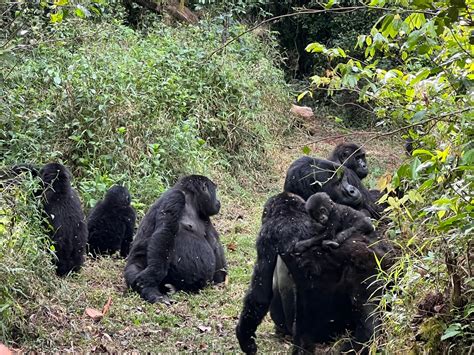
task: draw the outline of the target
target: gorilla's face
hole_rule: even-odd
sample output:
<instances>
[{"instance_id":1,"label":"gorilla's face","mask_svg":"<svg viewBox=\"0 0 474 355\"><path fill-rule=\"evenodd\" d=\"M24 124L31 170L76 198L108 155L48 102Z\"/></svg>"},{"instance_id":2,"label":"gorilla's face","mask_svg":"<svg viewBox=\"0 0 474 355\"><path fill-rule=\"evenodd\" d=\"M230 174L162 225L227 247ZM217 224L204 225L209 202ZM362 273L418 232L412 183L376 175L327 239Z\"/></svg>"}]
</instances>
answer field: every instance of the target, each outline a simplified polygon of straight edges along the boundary
<instances>
[{"instance_id":1,"label":"gorilla's face","mask_svg":"<svg viewBox=\"0 0 474 355\"><path fill-rule=\"evenodd\" d=\"M217 186L210 180L201 183L201 190L198 198L199 208L202 214L208 216L212 216L218 214L221 206L220 202L217 198L217 192L216 194Z\"/></svg>"},{"instance_id":2,"label":"gorilla's face","mask_svg":"<svg viewBox=\"0 0 474 355\"><path fill-rule=\"evenodd\" d=\"M308 214L320 224L324 226L328 224L330 214L334 207L334 203L326 193L321 192L313 195L309 198L305 205Z\"/></svg>"},{"instance_id":3,"label":"gorilla's face","mask_svg":"<svg viewBox=\"0 0 474 355\"><path fill-rule=\"evenodd\" d=\"M343 176L336 177L329 183L324 187L325 192L329 195L332 200L337 203L347 205L355 208L359 206L363 202L363 197L359 189L352 185L348 182L346 174L341 175Z\"/></svg>"},{"instance_id":4,"label":"gorilla's face","mask_svg":"<svg viewBox=\"0 0 474 355\"><path fill-rule=\"evenodd\" d=\"M365 178L368 174L368 168L366 159L366 155L365 151L358 146L354 145L344 149L340 156L340 163L344 165L355 172L360 179Z\"/></svg>"}]
</instances>

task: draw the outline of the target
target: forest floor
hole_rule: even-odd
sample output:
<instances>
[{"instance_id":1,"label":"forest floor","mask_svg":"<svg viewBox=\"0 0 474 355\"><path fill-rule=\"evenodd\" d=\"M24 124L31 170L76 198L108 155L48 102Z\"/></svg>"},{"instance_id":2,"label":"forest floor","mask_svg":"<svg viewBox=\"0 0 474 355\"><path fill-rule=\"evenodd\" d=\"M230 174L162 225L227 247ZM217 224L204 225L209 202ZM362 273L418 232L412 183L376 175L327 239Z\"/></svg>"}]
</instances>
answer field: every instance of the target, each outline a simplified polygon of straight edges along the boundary
<instances>
[{"instance_id":1,"label":"forest floor","mask_svg":"<svg viewBox=\"0 0 474 355\"><path fill-rule=\"evenodd\" d=\"M29 320L28 327L34 335L13 349L22 351L65 352L237 352L239 348L234 331L255 260L255 240L258 233L263 205L270 196L281 191L286 170L292 161L303 154L302 149L306 142L313 156L326 157L335 145L343 140L340 136L350 132L326 121L316 121L310 135L307 130L300 130L287 141L288 145L275 145L270 155L274 168L261 178L262 184L236 198L220 192L222 207L221 212L214 220L216 228L220 234L225 248L229 266L229 277L226 285L207 288L198 294L177 293L171 296L174 302L170 305L156 304L146 304L137 294L127 291L122 276L125 261L117 258L87 259L85 267L80 274L58 281L56 288L46 295L36 295L39 306ZM367 184L374 187L378 178L386 172L392 172L404 156L401 142L390 138L370 140L365 146L371 173L367 180ZM257 331L257 344L262 352L287 352L291 347L288 340L281 340L275 337L271 320L268 315ZM110 298L111 302L106 315L101 320L95 320L85 313L86 308L101 310ZM352 141L365 144L366 135Z\"/></svg>"}]
</instances>

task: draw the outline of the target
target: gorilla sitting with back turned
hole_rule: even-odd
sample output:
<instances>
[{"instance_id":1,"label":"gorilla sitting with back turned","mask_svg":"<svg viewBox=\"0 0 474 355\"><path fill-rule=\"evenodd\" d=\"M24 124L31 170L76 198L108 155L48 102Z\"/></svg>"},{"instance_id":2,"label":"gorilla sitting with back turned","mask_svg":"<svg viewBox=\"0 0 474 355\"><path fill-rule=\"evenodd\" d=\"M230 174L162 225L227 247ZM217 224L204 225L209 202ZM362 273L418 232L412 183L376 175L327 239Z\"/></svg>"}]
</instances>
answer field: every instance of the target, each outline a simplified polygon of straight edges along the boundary
<instances>
[{"instance_id":1,"label":"gorilla sitting with back turned","mask_svg":"<svg viewBox=\"0 0 474 355\"><path fill-rule=\"evenodd\" d=\"M87 222L89 237L88 243L90 252L95 256L102 254L106 254L111 255L120 250L120 256L125 257L128 255L133 237L136 215L135 210L130 206L131 200L130 194L126 187L116 185L108 190L103 200L98 202L89 215Z\"/></svg>"},{"instance_id":2,"label":"gorilla sitting with back turned","mask_svg":"<svg viewBox=\"0 0 474 355\"><path fill-rule=\"evenodd\" d=\"M71 272L75 272L79 271L84 262L84 256L88 234L86 224L85 218L78 195L71 185L71 175L67 168L61 164L57 163L48 163L39 171L39 175L42 181L42 198L44 210L48 217L51 227L50 236L55 247L57 272L58 276L65 276Z\"/></svg>"},{"instance_id":3,"label":"gorilla sitting with back turned","mask_svg":"<svg viewBox=\"0 0 474 355\"><path fill-rule=\"evenodd\" d=\"M198 175L190 175L180 179L175 186L163 194L148 211L140 224L130 252L124 274L127 285L137 292L146 300L151 303L168 301L165 292L165 284L170 284L180 290L189 291L196 291L204 287L211 282L218 283L224 282L227 274L227 266L223 248L218 235L209 217L217 214L220 209L220 203L216 196L216 185L206 177Z\"/></svg>"}]
</instances>

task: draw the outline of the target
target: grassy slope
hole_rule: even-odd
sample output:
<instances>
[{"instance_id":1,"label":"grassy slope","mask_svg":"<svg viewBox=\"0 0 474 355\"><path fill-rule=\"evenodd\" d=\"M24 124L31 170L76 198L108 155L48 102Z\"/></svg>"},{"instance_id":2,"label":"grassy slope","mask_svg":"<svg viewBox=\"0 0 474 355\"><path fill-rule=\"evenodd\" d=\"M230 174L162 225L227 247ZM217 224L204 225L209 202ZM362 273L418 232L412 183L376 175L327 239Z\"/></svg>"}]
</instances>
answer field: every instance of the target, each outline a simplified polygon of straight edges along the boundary
<instances>
[{"instance_id":1,"label":"grassy slope","mask_svg":"<svg viewBox=\"0 0 474 355\"><path fill-rule=\"evenodd\" d=\"M301 155L301 147L274 146L274 170L261 177L262 185L250 190L242 190L237 194L220 191L223 209L215 221L217 229L221 234L229 264L229 281L226 286L210 287L195 295L189 295L181 292L171 296L175 302L172 306L146 304L137 295L126 290L122 279L123 260L108 258L95 261L88 259L82 274L58 281L57 287L49 294L39 295L38 304L42 305L30 318L31 339L26 339L22 344L10 345L23 350L60 351L148 351L235 351L239 349L234 333L234 329L241 309L242 299L250 278L255 257L254 243L258 232L263 204L269 196L280 191L285 171L293 159ZM368 179L368 184L374 187L375 179L386 171L391 171L402 155L399 142L387 141L372 141L366 147L372 174ZM258 330L258 344L260 349L265 352L290 349L290 343L274 338L271 321L268 316ZM331 127L311 137L301 132L290 140L296 142L319 141L321 137L330 137L344 132ZM83 314L87 306L101 310L109 297L113 300L109 312L101 321L95 322ZM308 145L314 155L325 156L339 140L335 139ZM320 131L322 126L330 127L330 123L324 122L315 125Z\"/></svg>"}]
</instances>

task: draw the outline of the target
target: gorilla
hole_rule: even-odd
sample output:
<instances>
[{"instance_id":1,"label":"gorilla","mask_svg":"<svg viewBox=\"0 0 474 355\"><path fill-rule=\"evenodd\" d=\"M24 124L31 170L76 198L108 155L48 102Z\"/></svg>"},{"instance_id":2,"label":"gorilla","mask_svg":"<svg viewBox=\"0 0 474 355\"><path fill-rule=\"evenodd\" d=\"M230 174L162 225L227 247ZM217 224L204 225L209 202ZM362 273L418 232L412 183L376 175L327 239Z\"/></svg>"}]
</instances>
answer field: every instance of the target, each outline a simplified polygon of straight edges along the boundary
<instances>
[{"instance_id":1,"label":"gorilla","mask_svg":"<svg viewBox=\"0 0 474 355\"><path fill-rule=\"evenodd\" d=\"M359 145L352 143L341 143L333 150L328 159L343 165L350 169L348 179L353 184L359 187L363 185L358 183L368 175L368 169L365 150ZM371 201L375 203L383 196L383 193L377 189L372 189L368 190L363 188L361 192ZM376 213L371 217L375 218L388 206L386 205L376 206Z\"/></svg>"},{"instance_id":2,"label":"gorilla","mask_svg":"<svg viewBox=\"0 0 474 355\"><path fill-rule=\"evenodd\" d=\"M120 256L125 257L128 255L133 237L136 215L135 210L130 206L131 200L130 194L126 187L116 185L108 190L103 200L98 202L89 215L87 222L89 237L88 243L90 252L95 256L102 254L106 254L111 255L120 250Z\"/></svg>"},{"instance_id":3,"label":"gorilla","mask_svg":"<svg viewBox=\"0 0 474 355\"><path fill-rule=\"evenodd\" d=\"M348 206L334 203L326 193L321 192L313 195L306 202L305 207L308 214L311 217L321 226L318 230L317 236L312 238L300 241L295 244L294 253L302 253L317 245L328 246L335 248L339 247L343 242L354 234L359 233L363 235L372 233L374 228L369 217L365 216L362 212L357 211Z\"/></svg>"},{"instance_id":4,"label":"gorilla","mask_svg":"<svg viewBox=\"0 0 474 355\"><path fill-rule=\"evenodd\" d=\"M318 222L307 213L304 200L295 194L284 192L269 199L265 205L260 232L256 243L257 257L250 285L245 297L243 308L235 331L241 348L246 353L255 353L257 349L255 338L256 329L269 309L278 333L293 335L294 352L305 351L313 352L315 342L326 342L347 330L352 331L355 344L347 343L346 350L358 349L357 343L367 342L373 334L380 318L371 314L375 310L375 306L368 303L369 296L377 291L379 285L367 279L375 275L377 266L373 253L380 259L390 250L381 243L375 231L365 235L355 231L349 239L336 249L317 246L297 257L292 252L295 243L315 237L318 230ZM315 263L321 266L320 274L315 272ZM341 188L343 181L334 184L334 188Z\"/></svg>"},{"instance_id":5,"label":"gorilla","mask_svg":"<svg viewBox=\"0 0 474 355\"><path fill-rule=\"evenodd\" d=\"M129 255L124 274L127 286L140 293L141 297L151 303L160 302L168 302L165 285L170 284L180 290L195 292L201 289L211 282L218 283L224 282L227 274L227 265L222 244L210 218L218 213L220 209L220 203L216 195L216 185L206 177L198 175L190 175L182 178L170 189L157 200L147 213L140 224Z\"/></svg>"},{"instance_id":6,"label":"gorilla","mask_svg":"<svg viewBox=\"0 0 474 355\"><path fill-rule=\"evenodd\" d=\"M329 157L328 160L341 164L350 169L356 173L360 180L364 179L368 174L368 168L366 158L366 153L364 149L360 146L356 144L352 143L342 143L337 145Z\"/></svg>"},{"instance_id":7,"label":"gorilla","mask_svg":"<svg viewBox=\"0 0 474 355\"><path fill-rule=\"evenodd\" d=\"M71 185L71 174L66 167L59 163L49 163L42 167L39 172L42 183L42 192L41 196L45 213L48 217L50 225L50 235L55 249L57 273L58 276L66 276L71 272L75 272L79 271L84 262L84 254L86 246L88 233L85 218L78 195Z\"/></svg>"},{"instance_id":8,"label":"gorilla","mask_svg":"<svg viewBox=\"0 0 474 355\"><path fill-rule=\"evenodd\" d=\"M375 204L371 197L369 190L366 189L357 175L350 169L344 166L334 162L322 159L307 156L303 156L292 163L288 169L284 185L284 191L294 193L306 200L312 195L318 192L326 192L333 201L340 204L346 205L363 212L369 216L376 219L380 218L381 207Z\"/></svg>"}]
</instances>

